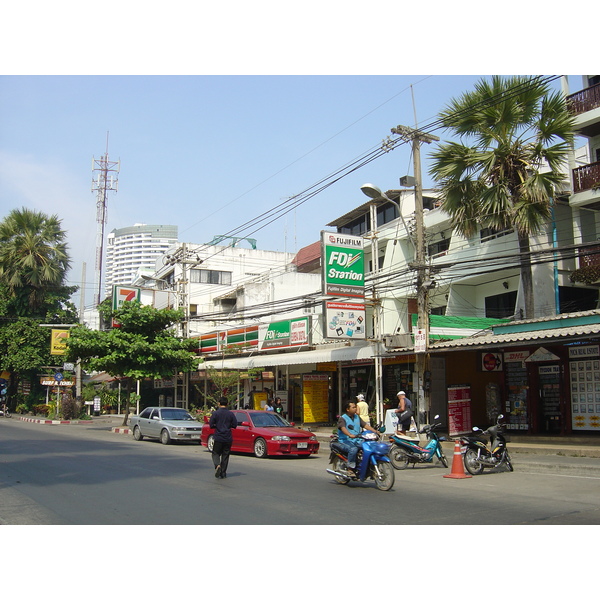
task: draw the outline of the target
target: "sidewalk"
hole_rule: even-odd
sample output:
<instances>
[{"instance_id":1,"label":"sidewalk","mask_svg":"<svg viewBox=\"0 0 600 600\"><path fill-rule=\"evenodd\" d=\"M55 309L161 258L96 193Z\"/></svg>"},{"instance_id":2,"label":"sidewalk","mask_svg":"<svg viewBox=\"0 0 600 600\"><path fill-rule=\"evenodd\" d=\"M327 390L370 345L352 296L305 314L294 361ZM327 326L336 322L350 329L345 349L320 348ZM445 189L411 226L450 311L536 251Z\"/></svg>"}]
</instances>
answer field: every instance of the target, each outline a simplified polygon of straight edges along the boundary
<instances>
[{"instance_id":1,"label":"sidewalk","mask_svg":"<svg viewBox=\"0 0 600 600\"><path fill-rule=\"evenodd\" d=\"M579 457L600 458L600 436L588 435L559 437L507 434L507 445L512 455L525 454L552 455ZM322 447L327 447L333 431L333 427L317 427L311 429L320 441ZM442 443L446 456L452 456L454 449L455 441L447 441Z\"/></svg>"}]
</instances>

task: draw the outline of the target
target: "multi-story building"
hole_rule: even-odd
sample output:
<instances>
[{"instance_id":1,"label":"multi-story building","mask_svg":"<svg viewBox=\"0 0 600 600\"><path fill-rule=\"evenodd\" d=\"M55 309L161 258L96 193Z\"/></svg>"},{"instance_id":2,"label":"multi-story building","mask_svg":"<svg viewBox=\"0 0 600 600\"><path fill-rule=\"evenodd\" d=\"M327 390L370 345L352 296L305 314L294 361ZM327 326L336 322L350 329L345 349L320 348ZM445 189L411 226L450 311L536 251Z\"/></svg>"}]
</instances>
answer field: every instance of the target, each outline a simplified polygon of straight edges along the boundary
<instances>
[{"instance_id":1,"label":"multi-story building","mask_svg":"<svg viewBox=\"0 0 600 600\"><path fill-rule=\"evenodd\" d=\"M110 296L113 285L131 285L140 270L154 269L158 257L162 255L178 238L178 226L166 225L158 225L136 224L132 226L113 230L107 235L105 287L106 295Z\"/></svg>"}]
</instances>

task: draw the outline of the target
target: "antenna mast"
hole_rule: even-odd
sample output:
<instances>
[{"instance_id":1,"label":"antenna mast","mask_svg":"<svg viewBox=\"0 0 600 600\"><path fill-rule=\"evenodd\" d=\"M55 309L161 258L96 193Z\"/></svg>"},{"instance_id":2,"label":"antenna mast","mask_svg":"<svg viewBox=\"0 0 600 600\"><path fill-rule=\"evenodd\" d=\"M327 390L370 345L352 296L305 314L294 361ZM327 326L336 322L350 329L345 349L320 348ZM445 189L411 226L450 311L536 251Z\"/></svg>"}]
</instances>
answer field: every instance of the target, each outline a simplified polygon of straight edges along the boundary
<instances>
[{"instance_id":1,"label":"antenna mast","mask_svg":"<svg viewBox=\"0 0 600 600\"><path fill-rule=\"evenodd\" d=\"M118 192L118 175L120 168L120 160L115 162L109 161L108 152L108 133L107 131L106 152L98 161L93 157L92 164L92 170L94 174L92 181L92 192L97 192L97 226L95 282L95 306L99 305L102 297L102 275L104 248L105 227L107 220L107 193L110 191Z\"/></svg>"}]
</instances>

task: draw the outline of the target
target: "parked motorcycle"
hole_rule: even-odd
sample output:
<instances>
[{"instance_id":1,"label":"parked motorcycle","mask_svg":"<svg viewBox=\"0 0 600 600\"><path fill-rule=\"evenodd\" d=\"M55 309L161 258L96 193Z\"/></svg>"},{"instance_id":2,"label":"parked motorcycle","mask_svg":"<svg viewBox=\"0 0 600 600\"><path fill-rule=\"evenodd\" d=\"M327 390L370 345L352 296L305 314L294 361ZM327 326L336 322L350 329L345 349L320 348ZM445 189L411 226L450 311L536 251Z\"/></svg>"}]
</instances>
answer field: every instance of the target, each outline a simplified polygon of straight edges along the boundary
<instances>
[{"instance_id":1,"label":"parked motorcycle","mask_svg":"<svg viewBox=\"0 0 600 600\"><path fill-rule=\"evenodd\" d=\"M512 472L514 470L508 450L506 446L506 440L504 436L504 428L501 422L503 415L499 414L496 425L492 426L485 430L475 427L473 429L474 433L470 435L461 436L461 442L463 446L463 460L465 468L471 475L477 475L482 473L484 469L489 469L498 468L504 465ZM483 436L490 436L490 446L487 445L487 440L482 439Z\"/></svg>"},{"instance_id":2,"label":"parked motorcycle","mask_svg":"<svg viewBox=\"0 0 600 600\"><path fill-rule=\"evenodd\" d=\"M377 434L370 432L362 432L361 437L365 440L362 444L357 456L357 462L356 475L349 471L347 465L347 458L345 449L338 441L337 436L333 436L330 445L330 463L333 469L327 469L328 473L333 474L337 482L344 485L352 481L359 481L363 482L368 479L373 479L378 489L384 491L390 490L394 486L395 476L388 455L391 445L379 441Z\"/></svg>"},{"instance_id":3,"label":"parked motorcycle","mask_svg":"<svg viewBox=\"0 0 600 600\"><path fill-rule=\"evenodd\" d=\"M413 466L418 463L432 463L435 456L440 461L445 468L448 468L448 462L445 456L440 442L446 441L446 438L437 434L435 430L442 426L441 422L437 421L440 415L435 415L433 423L422 428L418 433L427 435L429 441L425 447L421 447L418 440L412 440L396 435L389 437L392 444L389 455L391 464L397 469L406 469L411 462Z\"/></svg>"}]
</instances>

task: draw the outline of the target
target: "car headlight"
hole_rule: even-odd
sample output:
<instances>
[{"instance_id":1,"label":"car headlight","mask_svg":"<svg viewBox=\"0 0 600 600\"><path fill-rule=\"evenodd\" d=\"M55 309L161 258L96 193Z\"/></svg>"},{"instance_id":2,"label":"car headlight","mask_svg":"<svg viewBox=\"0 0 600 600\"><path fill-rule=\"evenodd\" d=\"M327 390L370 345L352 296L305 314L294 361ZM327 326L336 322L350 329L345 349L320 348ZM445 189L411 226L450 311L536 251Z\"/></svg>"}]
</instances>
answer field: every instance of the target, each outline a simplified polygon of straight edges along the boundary
<instances>
[{"instance_id":1,"label":"car headlight","mask_svg":"<svg viewBox=\"0 0 600 600\"><path fill-rule=\"evenodd\" d=\"M309 437L310 441L317 441L317 437L313 435L312 437L311 435L310 439Z\"/></svg>"},{"instance_id":2,"label":"car headlight","mask_svg":"<svg viewBox=\"0 0 600 600\"><path fill-rule=\"evenodd\" d=\"M171 429L174 431L186 431L189 429L185 427L172 427Z\"/></svg>"},{"instance_id":3,"label":"car headlight","mask_svg":"<svg viewBox=\"0 0 600 600\"><path fill-rule=\"evenodd\" d=\"M283 435L279 435L277 436L273 436L272 439L274 441L291 441L291 438L288 436Z\"/></svg>"}]
</instances>

